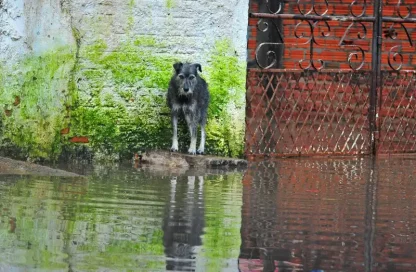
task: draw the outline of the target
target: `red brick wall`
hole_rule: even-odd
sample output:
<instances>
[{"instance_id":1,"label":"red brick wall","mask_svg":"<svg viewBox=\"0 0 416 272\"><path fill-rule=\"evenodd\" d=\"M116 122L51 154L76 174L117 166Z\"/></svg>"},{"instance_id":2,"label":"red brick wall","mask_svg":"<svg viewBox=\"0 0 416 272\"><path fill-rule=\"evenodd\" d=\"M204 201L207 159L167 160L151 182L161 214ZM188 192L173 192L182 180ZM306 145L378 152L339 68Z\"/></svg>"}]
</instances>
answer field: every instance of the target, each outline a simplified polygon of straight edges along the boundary
<instances>
[{"instance_id":1,"label":"red brick wall","mask_svg":"<svg viewBox=\"0 0 416 272\"><path fill-rule=\"evenodd\" d=\"M348 60L349 55L354 51L355 47L347 47L341 48L339 44L342 38L351 22L328 21L329 31L325 22L319 22L316 26L314 32L316 40L319 44L314 44L315 60L320 59L326 62L325 68L349 69ZM309 58L310 43L306 44L301 44L307 41L307 38L297 38L295 34L295 26L302 21L298 20L283 19L284 53L284 64L282 68L292 69L293 68L299 69L298 62L302 59ZM383 68L388 69L388 52L394 46L401 45L403 54L403 69L413 69L416 65L416 58L412 56L416 53L415 44L411 46L408 40L406 33L401 25L395 24L394 28L397 33L397 38L394 40L385 36L392 23L383 23L383 29L382 60ZM371 69L371 45L373 30L372 23L363 22L366 29L366 34L364 39L364 29L361 24L356 23L348 32L345 39L347 45L356 45L361 47L365 52L365 62L364 69ZM248 52L249 60L254 60L255 56L255 51L258 44L258 33L257 24L260 20L255 18L250 18L248 29ZM349 7L352 1L333 0L329 2L327 15L346 16L350 16ZM390 1L384 0L383 16L388 16L399 17L396 9L397 1ZM266 9L264 0L250 0L250 12L254 13L259 12L270 12ZM284 13L295 14L300 14L295 1L290 1L284 4ZM297 30L298 37L303 32L308 38L310 35L310 29L306 21L303 21ZM416 29L415 24L407 23L404 25L408 32L411 39L416 42ZM366 11L364 16L373 16L373 1L367 1ZM326 10L322 0L316 3L318 13ZM406 5L416 9L416 0L406 1ZM353 8L353 12L358 15L362 10L362 6L357 6ZM402 16L407 13L406 7L400 8ZM321 32L330 35L326 37L322 37ZM304 8L305 12L310 9L310 5ZM360 33L363 39L358 39L357 34ZM361 59L354 62L357 64L361 62Z\"/></svg>"}]
</instances>

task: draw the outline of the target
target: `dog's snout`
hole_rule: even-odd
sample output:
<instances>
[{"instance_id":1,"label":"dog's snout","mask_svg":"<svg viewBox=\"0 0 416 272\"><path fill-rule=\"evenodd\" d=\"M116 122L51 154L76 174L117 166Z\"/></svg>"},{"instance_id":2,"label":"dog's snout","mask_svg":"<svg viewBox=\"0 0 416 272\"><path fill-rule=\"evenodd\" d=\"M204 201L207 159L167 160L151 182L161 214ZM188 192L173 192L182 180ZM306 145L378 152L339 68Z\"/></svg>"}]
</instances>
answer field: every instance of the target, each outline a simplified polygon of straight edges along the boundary
<instances>
[{"instance_id":1,"label":"dog's snout","mask_svg":"<svg viewBox=\"0 0 416 272\"><path fill-rule=\"evenodd\" d=\"M184 92L188 92L189 90L189 88L184 87L183 90L184 88Z\"/></svg>"}]
</instances>

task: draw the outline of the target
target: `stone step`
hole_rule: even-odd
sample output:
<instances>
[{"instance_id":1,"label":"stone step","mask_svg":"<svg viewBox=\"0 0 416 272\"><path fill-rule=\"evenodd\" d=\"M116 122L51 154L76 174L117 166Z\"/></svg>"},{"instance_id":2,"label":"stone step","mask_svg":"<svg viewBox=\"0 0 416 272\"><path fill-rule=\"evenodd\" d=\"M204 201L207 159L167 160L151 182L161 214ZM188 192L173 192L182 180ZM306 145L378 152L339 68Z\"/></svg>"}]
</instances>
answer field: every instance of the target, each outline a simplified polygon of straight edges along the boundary
<instances>
[{"instance_id":1,"label":"stone step","mask_svg":"<svg viewBox=\"0 0 416 272\"><path fill-rule=\"evenodd\" d=\"M231 158L206 155L190 155L186 154L169 152L165 151L147 151L137 158L138 162L143 164L158 165L173 168L171 167L192 168L221 168L230 169L241 168L243 169L247 167L247 161L242 159Z\"/></svg>"}]
</instances>

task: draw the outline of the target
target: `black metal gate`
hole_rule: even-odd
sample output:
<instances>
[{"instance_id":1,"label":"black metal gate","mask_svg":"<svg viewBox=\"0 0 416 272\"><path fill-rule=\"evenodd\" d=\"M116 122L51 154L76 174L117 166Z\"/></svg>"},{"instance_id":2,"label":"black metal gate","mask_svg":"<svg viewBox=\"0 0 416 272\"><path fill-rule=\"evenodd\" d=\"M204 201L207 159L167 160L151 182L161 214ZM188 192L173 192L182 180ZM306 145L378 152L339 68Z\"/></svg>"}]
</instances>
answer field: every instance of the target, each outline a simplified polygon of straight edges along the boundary
<instances>
[{"instance_id":1,"label":"black metal gate","mask_svg":"<svg viewBox=\"0 0 416 272\"><path fill-rule=\"evenodd\" d=\"M416 58L415 54L416 26L415 8L416 1L388 0L363 1L324 0L296 1L250 0L250 9L248 50L249 56L247 82L246 156L264 155L273 156L334 154L382 154L416 152Z\"/></svg>"}]
</instances>

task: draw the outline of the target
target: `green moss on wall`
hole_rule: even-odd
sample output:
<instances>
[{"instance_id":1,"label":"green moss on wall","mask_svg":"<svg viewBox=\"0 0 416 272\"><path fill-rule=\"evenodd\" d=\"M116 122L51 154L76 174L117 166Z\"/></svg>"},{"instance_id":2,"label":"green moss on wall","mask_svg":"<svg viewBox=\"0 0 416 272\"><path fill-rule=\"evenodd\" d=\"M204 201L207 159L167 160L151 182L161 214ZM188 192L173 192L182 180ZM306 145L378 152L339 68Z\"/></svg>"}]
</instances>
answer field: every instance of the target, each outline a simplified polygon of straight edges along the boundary
<instances>
[{"instance_id":1,"label":"green moss on wall","mask_svg":"<svg viewBox=\"0 0 416 272\"><path fill-rule=\"evenodd\" d=\"M166 0L166 3L165 4L167 9L171 9L175 7L175 1L173 0Z\"/></svg>"},{"instance_id":2,"label":"green moss on wall","mask_svg":"<svg viewBox=\"0 0 416 272\"><path fill-rule=\"evenodd\" d=\"M86 55L94 64L98 65L103 69L111 72L111 78L118 87L127 85L150 88L159 88L166 89L172 72L172 64L176 59L169 56L155 56L152 52L152 48L162 47L166 45L161 43L157 43L155 39L150 37L142 37L130 42L125 42L116 48L109 50L104 42L100 41L93 45L86 48ZM105 53L110 50L112 53Z\"/></svg>"},{"instance_id":3,"label":"green moss on wall","mask_svg":"<svg viewBox=\"0 0 416 272\"><path fill-rule=\"evenodd\" d=\"M133 12L135 5L135 0L129 0L128 5L129 8L127 20L127 31L130 35L130 32L134 25L134 16Z\"/></svg>"},{"instance_id":4,"label":"green moss on wall","mask_svg":"<svg viewBox=\"0 0 416 272\"><path fill-rule=\"evenodd\" d=\"M83 53L94 65L94 69L82 69L81 77L87 82L80 94L84 91L85 100L79 102L80 106L73 111L71 132L75 135L81 135L89 137L93 148L105 154L110 154L116 152L130 154L142 149L169 148L171 141L171 129L169 111L166 105L165 95L172 72L172 65L177 59L171 56L154 55L153 51L167 46L151 37L144 36L132 41L123 43L115 48L109 48L103 41L99 41L85 49ZM243 146L244 102L244 95L245 69L238 59L229 40L224 40L216 43L215 47L211 53L210 66L206 68L211 97L211 104L209 112L209 120L207 128L208 142L207 151L211 153L236 157L242 155ZM184 151L189 143L188 133L185 125L181 123L180 131L180 145Z\"/></svg>"},{"instance_id":5,"label":"green moss on wall","mask_svg":"<svg viewBox=\"0 0 416 272\"><path fill-rule=\"evenodd\" d=\"M13 67L2 72L4 80L0 83L0 105L2 124L1 144L3 148L10 146L16 146L27 156L35 158L54 158L60 151L60 131L65 125L66 108L70 103L68 99L70 77L70 73L74 66L75 56L68 48L60 48L59 50L38 56L31 56L20 61Z\"/></svg>"},{"instance_id":6,"label":"green moss on wall","mask_svg":"<svg viewBox=\"0 0 416 272\"><path fill-rule=\"evenodd\" d=\"M211 98L209 112L210 120L207 127L207 138L209 145L209 151L219 154L235 157L240 157L243 155L244 137L244 115L245 73L245 64L238 60L231 42L228 38L216 42L215 46L211 53L208 70L209 78L209 87Z\"/></svg>"},{"instance_id":7,"label":"green moss on wall","mask_svg":"<svg viewBox=\"0 0 416 272\"><path fill-rule=\"evenodd\" d=\"M41 56L34 56L21 61L9 70L0 70L0 101L2 137L2 144L16 146L23 150L25 155L35 158L54 158L61 152L62 144L70 146L68 139L74 136L87 136L90 142L86 145L97 153L111 156L115 154L125 154L130 157L132 153L145 149L163 148L168 149L171 143L171 130L169 110L166 105L166 91L173 71L172 64L179 59L168 54L164 55L156 52L167 51L166 44L152 37L142 36L110 48L103 40L82 48L73 53L68 48L57 50ZM241 156L243 151L245 72L244 65L239 61L229 40L223 40L217 42L210 55L208 67L204 67L204 75L209 84L211 99L207 129L207 152L220 155ZM188 132L184 121L180 123L179 136L181 150L186 151L189 144ZM70 135L60 136L60 130L70 125ZM20 98L20 103L15 103L16 98Z\"/></svg>"},{"instance_id":8,"label":"green moss on wall","mask_svg":"<svg viewBox=\"0 0 416 272\"><path fill-rule=\"evenodd\" d=\"M154 56L151 50L164 47L163 43L157 42L154 38L143 36L110 49L102 40L82 50L81 55L86 57L95 68L80 67L80 78L85 82L80 85L80 100L72 113L71 134L75 136L80 135L89 137L91 147L103 154L124 153L129 155L142 149L157 148L167 148L170 143L170 122L164 96L172 73L172 64L177 60L170 56Z\"/></svg>"},{"instance_id":9,"label":"green moss on wall","mask_svg":"<svg viewBox=\"0 0 416 272\"><path fill-rule=\"evenodd\" d=\"M129 7L132 9L133 8L135 4L135 0L129 0L128 4L129 2Z\"/></svg>"}]
</instances>

